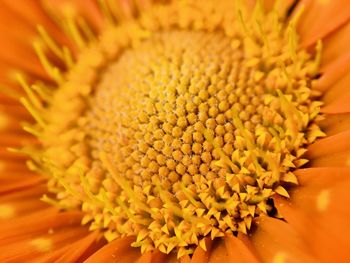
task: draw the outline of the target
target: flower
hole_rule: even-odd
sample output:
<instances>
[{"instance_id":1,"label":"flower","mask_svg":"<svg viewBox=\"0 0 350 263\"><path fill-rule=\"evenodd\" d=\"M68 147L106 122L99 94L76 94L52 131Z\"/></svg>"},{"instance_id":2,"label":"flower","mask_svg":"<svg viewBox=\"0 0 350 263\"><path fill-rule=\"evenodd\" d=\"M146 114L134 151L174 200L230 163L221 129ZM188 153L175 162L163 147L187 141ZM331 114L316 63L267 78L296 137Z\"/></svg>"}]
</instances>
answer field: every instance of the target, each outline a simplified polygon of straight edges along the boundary
<instances>
[{"instance_id":1,"label":"flower","mask_svg":"<svg viewBox=\"0 0 350 263\"><path fill-rule=\"evenodd\" d=\"M346 262L349 258L347 251L350 228L348 220L349 155L350 151L348 71L350 65L348 44L350 8L344 1L199 1L57 0L29 0L22 3L4 0L1 15L1 119L0 262L207 262Z\"/></svg>"}]
</instances>

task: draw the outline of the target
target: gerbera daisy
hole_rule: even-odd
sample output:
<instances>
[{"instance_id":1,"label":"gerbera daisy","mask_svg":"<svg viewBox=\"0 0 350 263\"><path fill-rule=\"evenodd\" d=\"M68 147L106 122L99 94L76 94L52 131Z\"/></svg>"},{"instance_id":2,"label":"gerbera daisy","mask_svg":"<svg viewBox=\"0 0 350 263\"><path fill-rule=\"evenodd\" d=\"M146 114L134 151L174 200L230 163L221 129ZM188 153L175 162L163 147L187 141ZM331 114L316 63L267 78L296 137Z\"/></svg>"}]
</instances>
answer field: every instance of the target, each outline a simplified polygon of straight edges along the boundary
<instances>
[{"instance_id":1,"label":"gerbera daisy","mask_svg":"<svg viewBox=\"0 0 350 263\"><path fill-rule=\"evenodd\" d=\"M0 14L0 66L1 70L0 121L1 142L0 185L0 262L275 262L349 262L350 209L347 203L350 196L350 93L349 2L340 0L261 1L129 0L2 0Z\"/></svg>"}]
</instances>

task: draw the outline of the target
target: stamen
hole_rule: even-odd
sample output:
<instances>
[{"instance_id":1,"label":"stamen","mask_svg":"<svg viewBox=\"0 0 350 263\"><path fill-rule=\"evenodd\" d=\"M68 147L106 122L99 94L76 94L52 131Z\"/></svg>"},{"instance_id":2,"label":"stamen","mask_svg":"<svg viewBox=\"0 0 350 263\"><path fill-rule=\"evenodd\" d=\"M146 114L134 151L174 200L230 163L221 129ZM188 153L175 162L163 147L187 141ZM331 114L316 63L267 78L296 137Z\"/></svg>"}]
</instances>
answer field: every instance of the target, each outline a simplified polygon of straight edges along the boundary
<instances>
[{"instance_id":1,"label":"stamen","mask_svg":"<svg viewBox=\"0 0 350 263\"><path fill-rule=\"evenodd\" d=\"M33 44L34 48L41 63L44 68L49 75L59 84L63 83L63 78L60 71L57 67L53 66L45 54L43 47L43 45L37 41L36 40Z\"/></svg>"},{"instance_id":2,"label":"stamen","mask_svg":"<svg viewBox=\"0 0 350 263\"><path fill-rule=\"evenodd\" d=\"M44 42L50 49L58 58L63 59L63 53L61 49L57 43L52 39L43 26L39 25L38 27L37 25L37 29L40 35Z\"/></svg>"}]
</instances>

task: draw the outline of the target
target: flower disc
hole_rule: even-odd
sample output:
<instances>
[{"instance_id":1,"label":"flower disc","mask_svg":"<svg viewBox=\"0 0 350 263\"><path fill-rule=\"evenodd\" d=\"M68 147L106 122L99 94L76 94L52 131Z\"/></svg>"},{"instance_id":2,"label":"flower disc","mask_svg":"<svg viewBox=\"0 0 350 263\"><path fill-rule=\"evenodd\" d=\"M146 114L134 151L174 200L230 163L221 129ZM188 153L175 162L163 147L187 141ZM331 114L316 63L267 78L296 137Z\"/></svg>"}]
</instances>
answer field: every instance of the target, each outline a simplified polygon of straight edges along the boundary
<instances>
[{"instance_id":1,"label":"flower disc","mask_svg":"<svg viewBox=\"0 0 350 263\"><path fill-rule=\"evenodd\" d=\"M77 62L63 79L52 68L51 73L59 83L42 115L37 115L42 144L41 157L32 157L46 173L52 174L48 187L59 205L65 208L80 207L86 212L83 224L91 221L91 229L102 229L108 241L120 236L137 236L133 245L147 251L156 248L166 253L176 249L179 256L192 253L195 246L199 245L205 248L204 238L209 236L213 239L229 233L248 232L257 217L263 214L278 217L271 197L276 194L288 197L288 186L299 184L293 170L307 163L302 157L307 146L322 134L317 125L317 117L320 104L316 99L318 94L310 89L317 72L319 53L314 57L303 50L296 50L297 37L295 29L296 19L287 24L275 12L265 13L258 6L251 16L247 16L243 8L224 1L219 4L210 1L200 4L195 1L180 2L165 6L156 6L135 20L106 29L99 39L88 46L82 51Z\"/></svg>"}]
</instances>

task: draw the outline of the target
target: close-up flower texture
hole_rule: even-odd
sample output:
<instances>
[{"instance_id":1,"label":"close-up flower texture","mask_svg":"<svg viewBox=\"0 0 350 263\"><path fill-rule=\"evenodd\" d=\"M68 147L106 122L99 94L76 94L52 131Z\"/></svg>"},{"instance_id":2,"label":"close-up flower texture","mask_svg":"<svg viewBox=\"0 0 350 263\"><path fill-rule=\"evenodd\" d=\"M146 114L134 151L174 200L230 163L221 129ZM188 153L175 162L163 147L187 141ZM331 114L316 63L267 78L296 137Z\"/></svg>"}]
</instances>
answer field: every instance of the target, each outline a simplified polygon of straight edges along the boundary
<instances>
[{"instance_id":1,"label":"close-up flower texture","mask_svg":"<svg viewBox=\"0 0 350 263\"><path fill-rule=\"evenodd\" d=\"M195 263L277 263L350 262L350 2L346 0L54 0L1 0L0 6L0 262L57 262L66 263L83 262L160 263L164 262Z\"/></svg>"}]
</instances>

